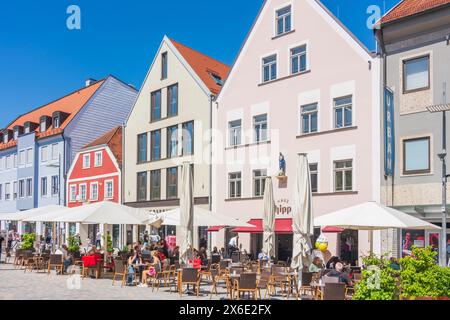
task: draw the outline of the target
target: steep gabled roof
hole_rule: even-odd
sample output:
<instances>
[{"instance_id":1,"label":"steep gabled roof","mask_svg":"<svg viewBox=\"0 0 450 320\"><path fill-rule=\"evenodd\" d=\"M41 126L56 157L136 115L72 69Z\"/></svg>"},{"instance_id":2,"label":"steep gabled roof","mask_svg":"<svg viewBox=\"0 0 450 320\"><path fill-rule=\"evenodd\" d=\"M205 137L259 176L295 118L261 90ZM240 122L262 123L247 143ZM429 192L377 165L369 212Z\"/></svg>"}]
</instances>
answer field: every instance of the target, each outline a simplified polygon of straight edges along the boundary
<instances>
[{"instance_id":1,"label":"steep gabled roof","mask_svg":"<svg viewBox=\"0 0 450 320\"><path fill-rule=\"evenodd\" d=\"M425 12L429 10L438 8L446 5L450 5L450 0L403 0L394 7L382 17L381 22L383 24L391 22Z\"/></svg>"},{"instance_id":2,"label":"steep gabled roof","mask_svg":"<svg viewBox=\"0 0 450 320\"><path fill-rule=\"evenodd\" d=\"M122 127L120 126L113 129L102 136L96 139L84 147L83 149L88 149L96 147L104 146L108 146L119 164L120 166L122 163Z\"/></svg>"},{"instance_id":3,"label":"steep gabled roof","mask_svg":"<svg viewBox=\"0 0 450 320\"><path fill-rule=\"evenodd\" d=\"M98 81L91 85L77 90L59 99L40 107L20 116L8 125L6 128L12 130L16 125L23 126L27 122L31 122L39 124L41 116L47 116L51 117L54 112L59 111L68 114L68 117L61 123L59 128L54 128L51 124L45 132L39 132L39 126L35 131L39 139L61 133L64 129L83 107L102 85L106 79L102 80ZM15 146L15 141L10 141L8 144L0 143L0 150Z\"/></svg>"},{"instance_id":4,"label":"steep gabled roof","mask_svg":"<svg viewBox=\"0 0 450 320\"><path fill-rule=\"evenodd\" d=\"M203 54L176 41L172 39L169 39L183 57L189 64L199 77L213 94L218 94L223 86L217 84L211 74L214 74L220 77L222 79L223 83L227 77L230 70L230 67L223 63L217 60Z\"/></svg>"}]
</instances>

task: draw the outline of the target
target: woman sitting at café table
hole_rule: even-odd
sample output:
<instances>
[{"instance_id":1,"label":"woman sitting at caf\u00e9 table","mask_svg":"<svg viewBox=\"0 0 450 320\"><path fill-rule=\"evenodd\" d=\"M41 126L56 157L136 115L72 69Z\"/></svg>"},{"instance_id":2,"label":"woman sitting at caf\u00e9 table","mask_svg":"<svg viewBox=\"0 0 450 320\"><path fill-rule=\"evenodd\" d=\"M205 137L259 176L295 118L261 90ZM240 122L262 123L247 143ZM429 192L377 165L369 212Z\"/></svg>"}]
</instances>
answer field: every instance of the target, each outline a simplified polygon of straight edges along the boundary
<instances>
[{"instance_id":1,"label":"woman sitting at caf\u00e9 table","mask_svg":"<svg viewBox=\"0 0 450 320\"><path fill-rule=\"evenodd\" d=\"M349 277L347 273L343 272L344 267L342 263L341 262L337 262L335 265L335 268L328 273L327 274L328 277L337 277L339 278L339 282L345 283L348 286L353 286L353 282L352 281Z\"/></svg>"},{"instance_id":2,"label":"woman sitting at caf\u00e9 table","mask_svg":"<svg viewBox=\"0 0 450 320\"><path fill-rule=\"evenodd\" d=\"M320 257L315 257L313 260L312 264L309 267L309 272L316 273L321 271L323 267L323 263Z\"/></svg>"},{"instance_id":3,"label":"woman sitting at caf\u00e9 table","mask_svg":"<svg viewBox=\"0 0 450 320\"><path fill-rule=\"evenodd\" d=\"M147 271L142 272L142 282L139 287L143 287L147 286L147 281L148 277L153 277L157 274L157 270L161 270L161 262L159 258L159 252L155 250L155 251L152 252L152 263L148 269Z\"/></svg>"}]
</instances>

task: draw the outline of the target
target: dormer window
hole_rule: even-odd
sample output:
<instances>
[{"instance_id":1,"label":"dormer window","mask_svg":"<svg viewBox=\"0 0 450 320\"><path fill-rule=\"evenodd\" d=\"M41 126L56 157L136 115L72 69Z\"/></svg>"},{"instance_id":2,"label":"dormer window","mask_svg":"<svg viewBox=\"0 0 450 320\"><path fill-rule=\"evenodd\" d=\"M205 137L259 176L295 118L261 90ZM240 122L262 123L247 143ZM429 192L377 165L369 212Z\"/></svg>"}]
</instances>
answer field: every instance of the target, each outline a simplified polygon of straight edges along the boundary
<instances>
[{"instance_id":1,"label":"dormer window","mask_svg":"<svg viewBox=\"0 0 450 320\"><path fill-rule=\"evenodd\" d=\"M28 134L36 130L37 126L38 128L39 126L38 124L33 122L27 121L26 123L25 121L24 128L24 133L27 134Z\"/></svg>"},{"instance_id":2,"label":"dormer window","mask_svg":"<svg viewBox=\"0 0 450 320\"><path fill-rule=\"evenodd\" d=\"M55 116L53 118L53 128L56 129L60 127L60 119L59 115Z\"/></svg>"},{"instance_id":3,"label":"dormer window","mask_svg":"<svg viewBox=\"0 0 450 320\"><path fill-rule=\"evenodd\" d=\"M40 122L40 132L45 132L47 129L47 117L43 116L45 117L41 117Z\"/></svg>"},{"instance_id":4,"label":"dormer window","mask_svg":"<svg viewBox=\"0 0 450 320\"><path fill-rule=\"evenodd\" d=\"M18 125L16 125L15 127L14 125L13 132L13 138L14 140L18 140L19 136L23 134L23 127Z\"/></svg>"},{"instance_id":5,"label":"dormer window","mask_svg":"<svg viewBox=\"0 0 450 320\"><path fill-rule=\"evenodd\" d=\"M211 72L210 74L213 79L217 85L222 86L223 86L223 82L222 78L218 75L214 73Z\"/></svg>"}]
</instances>

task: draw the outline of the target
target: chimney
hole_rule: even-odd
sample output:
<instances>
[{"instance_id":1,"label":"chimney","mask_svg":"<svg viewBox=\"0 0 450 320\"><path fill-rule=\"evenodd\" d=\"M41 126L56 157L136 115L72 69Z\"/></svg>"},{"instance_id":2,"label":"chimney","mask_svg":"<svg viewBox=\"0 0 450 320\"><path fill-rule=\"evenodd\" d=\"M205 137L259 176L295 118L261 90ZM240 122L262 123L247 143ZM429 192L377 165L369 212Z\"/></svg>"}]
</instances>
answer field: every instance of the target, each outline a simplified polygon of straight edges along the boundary
<instances>
[{"instance_id":1,"label":"chimney","mask_svg":"<svg viewBox=\"0 0 450 320\"><path fill-rule=\"evenodd\" d=\"M85 86L87 87L91 85L97 81L98 80L96 80L92 78L88 78L85 82Z\"/></svg>"}]
</instances>

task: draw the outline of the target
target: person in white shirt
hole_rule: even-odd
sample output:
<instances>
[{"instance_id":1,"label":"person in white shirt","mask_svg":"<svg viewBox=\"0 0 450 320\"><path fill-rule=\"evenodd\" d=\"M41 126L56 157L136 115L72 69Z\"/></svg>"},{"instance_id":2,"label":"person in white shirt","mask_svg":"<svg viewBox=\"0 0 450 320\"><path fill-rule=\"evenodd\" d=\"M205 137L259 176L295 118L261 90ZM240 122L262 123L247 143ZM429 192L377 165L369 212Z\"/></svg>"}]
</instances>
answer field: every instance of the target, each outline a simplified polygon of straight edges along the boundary
<instances>
[{"instance_id":1,"label":"person in white shirt","mask_svg":"<svg viewBox=\"0 0 450 320\"><path fill-rule=\"evenodd\" d=\"M239 236L238 235L230 239L228 246L228 254L230 258L232 254L232 253L237 250L239 250L238 245Z\"/></svg>"}]
</instances>

